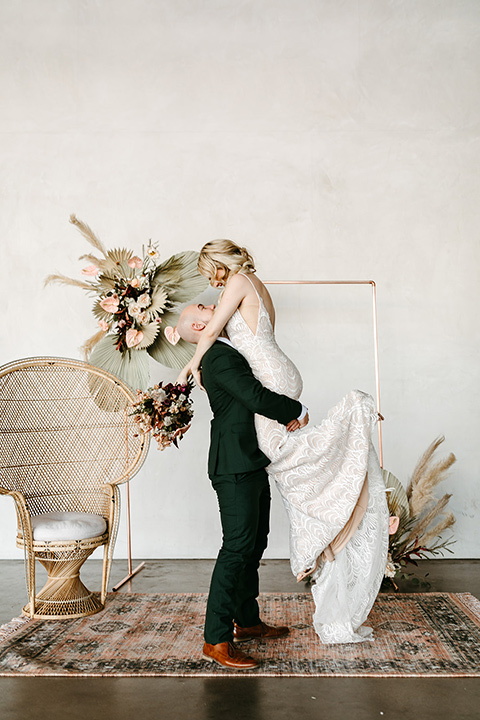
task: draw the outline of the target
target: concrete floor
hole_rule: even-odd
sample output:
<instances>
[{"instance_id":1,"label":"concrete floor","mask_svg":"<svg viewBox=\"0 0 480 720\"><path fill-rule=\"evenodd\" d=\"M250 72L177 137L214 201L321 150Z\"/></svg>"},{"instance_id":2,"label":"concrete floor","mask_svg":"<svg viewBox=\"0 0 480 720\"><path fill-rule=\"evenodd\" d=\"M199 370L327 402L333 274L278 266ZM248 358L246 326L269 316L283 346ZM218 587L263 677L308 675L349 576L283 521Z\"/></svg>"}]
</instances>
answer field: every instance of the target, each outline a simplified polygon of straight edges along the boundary
<instances>
[{"instance_id":1,"label":"concrete floor","mask_svg":"<svg viewBox=\"0 0 480 720\"><path fill-rule=\"evenodd\" d=\"M0 720L85 720L134 719L138 716L145 720L207 720L225 718L252 720L290 720L294 718L328 720L371 720L375 718L382 720L475 720L480 718L480 679L352 678L259 678L241 676L233 678L68 678L0 678ZM145 569L123 588L123 592L207 592L213 561L148 560ZM431 584L430 591L470 592L480 598L480 561L435 560L421 562L415 574L422 578L426 575ZM18 561L0 561L0 624L17 615L26 598L22 563ZM288 561L265 561L261 574L261 591L306 592L305 586L296 584L290 573ZM99 585L100 561L89 561L82 573L85 584L93 589ZM126 561L114 561L111 586L126 574ZM410 582L402 582L400 591L426 591Z\"/></svg>"}]
</instances>

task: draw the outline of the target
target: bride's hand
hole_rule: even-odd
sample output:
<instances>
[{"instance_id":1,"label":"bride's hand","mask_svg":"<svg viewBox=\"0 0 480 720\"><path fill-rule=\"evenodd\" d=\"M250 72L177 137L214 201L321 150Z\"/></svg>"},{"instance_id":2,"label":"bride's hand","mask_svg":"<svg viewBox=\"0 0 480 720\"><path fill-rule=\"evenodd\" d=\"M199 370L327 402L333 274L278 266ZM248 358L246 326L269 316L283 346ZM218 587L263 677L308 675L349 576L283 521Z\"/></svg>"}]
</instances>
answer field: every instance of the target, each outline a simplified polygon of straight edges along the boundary
<instances>
[{"instance_id":1,"label":"bride's hand","mask_svg":"<svg viewBox=\"0 0 480 720\"><path fill-rule=\"evenodd\" d=\"M196 383L201 389L205 391L205 389L203 386L202 381L202 377L200 368L191 368L191 373Z\"/></svg>"},{"instance_id":2,"label":"bride's hand","mask_svg":"<svg viewBox=\"0 0 480 720\"><path fill-rule=\"evenodd\" d=\"M189 364L182 369L182 370L177 378L175 382L175 384L179 384L183 385L187 384L188 379L192 372Z\"/></svg>"}]
</instances>

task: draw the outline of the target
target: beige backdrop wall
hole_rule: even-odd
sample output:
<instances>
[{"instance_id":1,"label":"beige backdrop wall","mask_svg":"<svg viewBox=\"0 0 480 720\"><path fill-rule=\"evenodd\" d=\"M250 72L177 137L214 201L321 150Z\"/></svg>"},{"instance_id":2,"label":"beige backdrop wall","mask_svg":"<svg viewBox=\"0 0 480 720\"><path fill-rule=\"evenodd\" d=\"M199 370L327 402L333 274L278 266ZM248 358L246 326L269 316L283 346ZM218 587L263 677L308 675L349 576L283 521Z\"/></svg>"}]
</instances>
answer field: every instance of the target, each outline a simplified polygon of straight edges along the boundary
<instances>
[{"instance_id":1,"label":"beige backdrop wall","mask_svg":"<svg viewBox=\"0 0 480 720\"><path fill-rule=\"evenodd\" d=\"M382 406L384 414L385 466L406 482L419 455L436 436L446 434L443 452L454 451L459 458L443 488L453 494L451 504L457 518L455 556L476 557L479 553L478 417L479 395L479 168L480 2L468 0L0 0L1 283L2 331L0 362L40 354L80 357L79 346L95 329L88 298L75 288L43 287L43 278L54 270L79 276L86 245L67 220L73 211L92 226L108 246L129 246L137 252L149 238L158 243L163 257L184 249L198 249L211 238L229 237L251 248L262 279L375 279L378 288ZM304 399L315 423L353 386L374 392L369 288L297 288L277 288L278 336L305 376ZM196 419L180 450L151 451L145 467L132 483L134 554L138 557L214 557L220 536L216 499L206 476L209 411L205 395L196 390ZM288 556L287 523L275 488L269 557ZM5 498L0 504L0 556L15 558L13 506ZM176 374L153 365L153 379L173 379ZM126 556L125 531L123 525L116 556Z\"/></svg>"}]
</instances>

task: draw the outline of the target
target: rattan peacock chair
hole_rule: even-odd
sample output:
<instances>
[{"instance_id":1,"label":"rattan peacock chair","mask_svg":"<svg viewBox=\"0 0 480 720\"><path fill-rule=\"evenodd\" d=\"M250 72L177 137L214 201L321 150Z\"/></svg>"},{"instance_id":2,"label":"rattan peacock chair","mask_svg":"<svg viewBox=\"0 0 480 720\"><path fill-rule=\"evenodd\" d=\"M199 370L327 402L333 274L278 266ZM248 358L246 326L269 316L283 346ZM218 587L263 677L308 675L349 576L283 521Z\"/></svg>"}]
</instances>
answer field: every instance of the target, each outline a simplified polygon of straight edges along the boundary
<instances>
[{"instance_id":1,"label":"rattan peacock chair","mask_svg":"<svg viewBox=\"0 0 480 720\"><path fill-rule=\"evenodd\" d=\"M24 549L28 603L22 610L25 615L38 618L72 618L94 614L104 607L112 556L118 527L120 498L118 485L131 479L141 466L148 450L148 437L137 432L128 406L136 397L125 384L110 373L80 361L60 358L36 357L16 361L0 367L0 494L12 496L15 504L18 523L17 546ZM89 591L80 580L79 569L96 548L104 545L104 552L101 591L99 595ZM43 564L48 574L47 583L37 595L35 589L35 557Z\"/></svg>"}]
</instances>

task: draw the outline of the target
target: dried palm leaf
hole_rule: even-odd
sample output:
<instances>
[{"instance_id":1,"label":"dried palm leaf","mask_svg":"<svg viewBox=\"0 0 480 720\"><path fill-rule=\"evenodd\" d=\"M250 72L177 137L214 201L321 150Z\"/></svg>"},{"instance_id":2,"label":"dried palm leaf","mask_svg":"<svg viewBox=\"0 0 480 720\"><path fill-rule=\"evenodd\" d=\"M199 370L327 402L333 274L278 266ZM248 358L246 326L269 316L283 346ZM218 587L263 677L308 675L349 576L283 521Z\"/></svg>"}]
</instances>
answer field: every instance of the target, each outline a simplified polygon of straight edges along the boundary
<instances>
[{"instance_id":1,"label":"dried palm leaf","mask_svg":"<svg viewBox=\"0 0 480 720\"><path fill-rule=\"evenodd\" d=\"M153 291L151 298L151 303L146 310L147 315L150 320L153 320L156 316L164 311L167 306L168 295L166 291L163 286L159 286L157 285Z\"/></svg>"},{"instance_id":2,"label":"dried palm leaf","mask_svg":"<svg viewBox=\"0 0 480 720\"><path fill-rule=\"evenodd\" d=\"M174 283L177 279L181 279L181 273L185 262L190 260L190 257L184 258L181 256L195 254L194 262L197 263L199 254L192 251L186 251L188 252L174 255L169 258L162 263L158 264L153 279L154 283L161 282L167 282L173 279Z\"/></svg>"},{"instance_id":3,"label":"dried palm leaf","mask_svg":"<svg viewBox=\"0 0 480 720\"><path fill-rule=\"evenodd\" d=\"M106 335L103 339L99 341L93 350L89 359L90 363L106 370L117 376L134 390L139 389L143 390L147 389L150 383L149 362L149 357L146 350L129 350L124 353L120 353L116 348L116 338L111 335Z\"/></svg>"},{"instance_id":4,"label":"dried palm leaf","mask_svg":"<svg viewBox=\"0 0 480 720\"><path fill-rule=\"evenodd\" d=\"M96 282L98 287L106 292L116 289L118 280L114 273L104 271L96 278Z\"/></svg>"},{"instance_id":5,"label":"dried palm leaf","mask_svg":"<svg viewBox=\"0 0 480 720\"><path fill-rule=\"evenodd\" d=\"M164 330L166 326L173 326L177 325L179 314L171 312L165 312L162 316L161 330L157 336L153 344L149 346L147 350L148 354L161 364L167 367L182 369L193 357L195 346L181 339L175 346L171 345L164 336Z\"/></svg>"},{"instance_id":6,"label":"dried palm leaf","mask_svg":"<svg viewBox=\"0 0 480 720\"><path fill-rule=\"evenodd\" d=\"M197 267L199 253L194 251L187 251L173 256L158 266L152 280L153 285L163 285L168 286L168 297L174 303L182 303L187 302L207 288L208 284L208 280L199 274Z\"/></svg>"},{"instance_id":7,"label":"dried palm leaf","mask_svg":"<svg viewBox=\"0 0 480 720\"><path fill-rule=\"evenodd\" d=\"M108 331L100 330L88 339L85 342L80 348L84 355L86 361L88 361L90 354L97 343L105 336Z\"/></svg>"},{"instance_id":8,"label":"dried palm leaf","mask_svg":"<svg viewBox=\"0 0 480 720\"><path fill-rule=\"evenodd\" d=\"M141 342L136 346L135 345L135 350L139 350L144 349L148 347L153 343L159 332L161 327L160 323L156 322L152 322L146 325L142 325L141 330L143 334L143 338Z\"/></svg>"},{"instance_id":9,"label":"dried palm leaf","mask_svg":"<svg viewBox=\"0 0 480 720\"><path fill-rule=\"evenodd\" d=\"M104 269L105 273L112 277L133 278L135 275L135 269L129 266L128 262L133 256L133 252L123 248L115 248L108 251Z\"/></svg>"},{"instance_id":10,"label":"dried palm leaf","mask_svg":"<svg viewBox=\"0 0 480 720\"><path fill-rule=\"evenodd\" d=\"M112 322L112 313L107 312L102 308L100 304L101 298L98 298L94 303L92 310L94 316L100 320L103 320L107 322Z\"/></svg>"},{"instance_id":11,"label":"dried palm leaf","mask_svg":"<svg viewBox=\"0 0 480 720\"><path fill-rule=\"evenodd\" d=\"M88 242L106 257L106 250L102 243L92 230L87 224L80 220L73 214L70 217L70 222L75 225Z\"/></svg>"},{"instance_id":12,"label":"dried palm leaf","mask_svg":"<svg viewBox=\"0 0 480 720\"><path fill-rule=\"evenodd\" d=\"M83 289L92 290L92 285L89 283L84 281L80 281L66 276L62 274L51 274L46 277L44 283L44 287L51 283L55 283L75 286Z\"/></svg>"},{"instance_id":13,"label":"dried palm leaf","mask_svg":"<svg viewBox=\"0 0 480 720\"><path fill-rule=\"evenodd\" d=\"M390 515L398 516L400 520L399 524L399 528L403 528L410 517L408 500L405 489L400 481L390 472L386 470L383 470L383 477L386 489L390 490L387 494L387 501Z\"/></svg>"},{"instance_id":14,"label":"dried palm leaf","mask_svg":"<svg viewBox=\"0 0 480 720\"><path fill-rule=\"evenodd\" d=\"M123 248L113 248L106 253L107 257L112 263L116 265L127 264L129 260L133 257L133 251ZM129 270L133 269L127 266Z\"/></svg>"}]
</instances>

